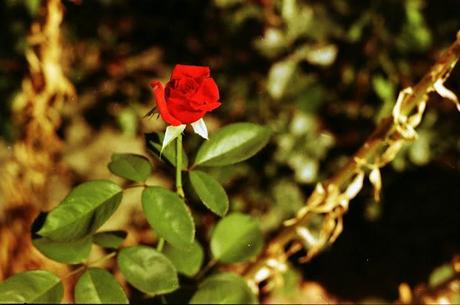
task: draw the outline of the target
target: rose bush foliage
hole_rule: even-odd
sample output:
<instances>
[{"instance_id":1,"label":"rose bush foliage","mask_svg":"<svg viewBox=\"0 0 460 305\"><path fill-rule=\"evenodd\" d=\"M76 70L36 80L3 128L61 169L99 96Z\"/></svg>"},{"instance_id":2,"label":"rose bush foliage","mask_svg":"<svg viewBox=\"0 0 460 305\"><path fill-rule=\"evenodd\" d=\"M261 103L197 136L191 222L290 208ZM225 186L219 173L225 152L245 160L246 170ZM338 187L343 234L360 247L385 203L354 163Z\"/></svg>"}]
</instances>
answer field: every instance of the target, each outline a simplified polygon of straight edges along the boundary
<instances>
[{"instance_id":1,"label":"rose bush foliage","mask_svg":"<svg viewBox=\"0 0 460 305\"><path fill-rule=\"evenodd\" d=\"M149 185L145 182L152 175L153 167L149 158L131 153L114 153L107 168L115 175L127 180L122 186L108 180L89 181L76 186L57 207L38 216L32 228L33 245L44 255L50 259L77 267L67 276L75 278L73 290L76 303L128 303L127 294L112 274L106 270L94 267L94 263L115 258L123 278L129 283L130 289L135 289L154 299L174 293L180 295L183 282L189 284L193 278L194 290L192 295L184 294L183 301L195 303L255 302L257 298L244 279L235 273L220 273L218 267L223 264L241 263L252 259L260 253L263 245L262 231L258 220L251 216L233 212L225 189L211 173L206 173L206 168L224 166L244 161L258 152L268 143L271 133L269 128L251 123L236 123L221 128L199 147L193 164L189 166L188 157L182 149L182 134L187 124L191 124L195 132L207 139L207 130L203 118L207 112L214 110L220 106L218 86L210 75L210 68L201 66L176 65L168 82L165 87L158 81L151 82L158 112L167 125L165 134L146 135L146 147L162 161L167 160L171 166L176 168L176 193L161 186ZM0 303L26 302L47 302L56 303L62 300L64 288L62 279L47 271L31 270L17 274L0 284ZM133 245L124 248L123 243L129 232L99 230L121 205L124 192L131 187L143 187L141 202L146 221L151 227L156 237L156 245ZM189 195L192 190L208 212L214 214L215 221L214 228L205 245L196 238L195 212ZM92 244L102 247L107 254L95 261L88 261ZM182 190L182 177L186 173L192 189ZM237 295L227 287L236 287L240 291ZM168 145L176 140L175 150Z\"/></svg>"}]
</instances>

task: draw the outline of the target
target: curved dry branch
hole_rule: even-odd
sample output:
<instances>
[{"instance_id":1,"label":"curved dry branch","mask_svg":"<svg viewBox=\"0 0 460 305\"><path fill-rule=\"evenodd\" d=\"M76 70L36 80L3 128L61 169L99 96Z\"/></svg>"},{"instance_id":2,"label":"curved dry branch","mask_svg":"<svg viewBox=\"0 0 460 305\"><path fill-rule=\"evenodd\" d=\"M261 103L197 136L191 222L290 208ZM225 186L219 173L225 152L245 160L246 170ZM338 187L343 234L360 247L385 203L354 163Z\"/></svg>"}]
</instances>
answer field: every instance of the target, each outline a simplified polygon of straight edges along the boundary
<instances>
[{"instance_id":1,"label":"curved dry branch","mask_svg":"<svg viewBox=\"0 0 460 305\"><path fill-rule=\"evenodd\" d=\"M0 239L2 243L2 252L0 256L0 280L31 267L41 266L45 269L57 270L66 272L67 267L50 261L33 248L30 238L17 238L29 235L30 227L38 207L45 208L47 203L45 190L51 185L50 178L63 168L58 162L62 147L57 131L61 123L61 110L65 102L75 99L76 95L75 89L66 76L64 70L63 44L61 38L61 27L64 15L64 9L61 0L42 1L39 18L32 23L28 44L25 54L28 66L28 71L22 82L22 92L16 97L15 104L16 123L19 127L20 133L5 162L0 162L0 192L5 197L3 208L8 209L8 217L0 226Z\"/></svg>"},{"instance_id":2,"label":"curved dry branch","mask_svg":"<svg viewBox=\"0 0 460 305\"><path fill-rule=\"evenodd\" d=\"M460 31L456 40L441 56L428 72L416 86L404 89L399 96L391 116L383 119L363 145L335 175L323 183L318 184L303 208L299 210L296 217L285 222L285 226L267 245L263 253L256 262L249 266L244 275L251 287L257 291L260 283L269 279L286 269L285 262L289 256L305 247L306 255L300 260L306 262L334 242L341 232L343 227L342 217L348 209L349 202L358 194L362 187L364 179L367 175L375 190L374 195L378 199L381 186L380 168L392 161L398 152L405 143L414 140L417 136L415 129L421 121L426 105L429 93L435 91L443 97L453 101L460 111L460 104L454 93L443 86L445 82L460 56ZM313 229L311 220L314 215L323 217L321 228L318 233Z\"/></svg>"},{"instance_id":3,"label":"curved dry branch","mask_svg":"<svg viewBox=\"0 0 460 305\"><path fill-rule=\"evenodd\" d=\"M40 205L47 201L43 194L50 174L56 171L56 160L62 149L62 144L57 132L61 122L61 110L65 102L76 98L75 89L64 73L63 46L61 35L61 29L64 13L63 5L60 0L43 1L40 18L32 24L30 34L27 38L28 46L25 52L25 56L28 66L28 72L22 82L22 91L16 98L15 121L21 131L18 140L12 148L10 157L0 168L0 189L8 200L7 205L16 206L26 203Z\"/></svg>"}]
</instances>

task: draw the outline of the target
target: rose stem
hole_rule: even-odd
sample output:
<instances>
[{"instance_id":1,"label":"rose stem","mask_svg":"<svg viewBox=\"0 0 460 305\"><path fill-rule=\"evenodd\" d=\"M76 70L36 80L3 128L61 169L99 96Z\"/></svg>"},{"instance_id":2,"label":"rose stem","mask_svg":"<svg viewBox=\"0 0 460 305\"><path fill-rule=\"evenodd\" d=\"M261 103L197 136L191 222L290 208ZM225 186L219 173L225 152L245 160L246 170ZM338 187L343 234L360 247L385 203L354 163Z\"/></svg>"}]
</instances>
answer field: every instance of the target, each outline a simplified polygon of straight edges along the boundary
<instances>
[{"instance_id":1,"label":"rose stem","mask_svg":"<svg viewBox=\"0 0 460 305\"><path fill-rule=\"evenodd\" d=\"M185 197L182 185L182 154L183 156L182 149L182 134L179 134L176 141L177 141L176 148L176 191L179 196L182 199L186 198Z\"/></svg>"},{"instance_id":2,"label":"rose stem","mask_svg":"<svg viewBox=\"0 0 460 305\"><path fill-rule=\"evenodd\" d=\"M160 238L156 247L156 249L158 252L162 252L164 245L165 242L164 238L160 237Z\"/></svg>"},{"instance_id":3,"label":"rose stem","mask_svg":"<svg viewBox=\"0 0 460 305\"><path fill-rule=\"evenodd\" d=\"M182 185L182 134L179 134L176 141L177 141L176 146L176 192L181 199L184 199L185 197ZM157 245L156 250L160 252L163 250L164 245L165 241L164 238L160 238Z\"/></svg>"}]
</instances>

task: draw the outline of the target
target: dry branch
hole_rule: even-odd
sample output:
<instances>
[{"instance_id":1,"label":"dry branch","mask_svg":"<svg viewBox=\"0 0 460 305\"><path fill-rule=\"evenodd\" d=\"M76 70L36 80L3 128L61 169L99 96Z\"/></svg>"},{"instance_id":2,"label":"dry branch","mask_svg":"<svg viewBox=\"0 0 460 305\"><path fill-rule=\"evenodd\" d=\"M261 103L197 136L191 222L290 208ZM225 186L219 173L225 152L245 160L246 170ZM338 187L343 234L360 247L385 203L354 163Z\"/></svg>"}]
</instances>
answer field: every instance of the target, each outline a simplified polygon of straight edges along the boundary
<instances>
[{"instance_id":1,"label":"dry branch","mask_svg":"<svg viewBox=\"0 0 460 305\"><path fill-rule=\"evenodd\" d=\"M15 113L16 125L21 132L15 144L12 148L9 158L0 169L0 189L8 200L6 204L14 207L24 204L42 205L47 199L43 198L50 174L56 173L56 163L62 147L61 141L57 134L57 130L61 123L61 110L65 101L76 98L75 89L65 75L63 69L63 63L61 33L61 26L63 18L63 6L60 0L49 0L43 2L41 13L42 17L31 25L31 32L28 38L28 47L25 52L28 65L28 72L22 82L22 91L15 99Z\"/></svg>"},{"instance_id":2,"label":"dry branch","mask_svg":"<svg viewBox=\"0 0 460 305\"><path fill-rule=\"evenodd\" d=\"M61 26L63 19L63 6L60 0L42 1L40 18L33 22L28 40L28 46L25 53L28 65L28 72L22 82L22 90L14 102L17 126L21 133L11 150L7 160L0 163L0 191L4 197L5 213L9 219L0 219L0 238L2 245L0 256L0 281L5 278L24 270L41 268L54 271L58 274L67 271L67 266L53 262L46 258L33 247L30 238L22 238L30 234L30 226L39 208L45 208L47 203L45 190L50 186L50 178L62 169L58 162L62 146L57 130L62 122L60 112L65 102L77 97L73 86L64 74L62 53L63 45L61 39Z\"/></svg>"},{"instance_id":3,"label":"dry branch","mask_svg":"<svg viewBox=\"0 0 460 305\"><path fill-rule=\"evenodd\" d=\"M285 227L270 241L257 261L248 267L244 275L251 287L258 292L260 283L274 278L286 269L286 262L289 256L305 247L306 254L300 261L306 262L334 242L341 232L343 227L343 216L347 211L350 200L358 194L362 187L364 179L367 175L375 190L374 195L378 199L381 186L380 168L392 161L403 145L415 139L417 135L415 129L421 121L426 105L429 93L435 91L443 97L453 101L460 111L460 104L455 94L443 85L460 56L460 31L456 40L441 56L428 72L416 86L404 89L399 96L391 116L383 119L363 145L335 175L323 183L318 184L303 208L299 210L295 218L285 222ZM321 229L317 233L312 227L311 219L313 215L323 217Z\"/></svg>"}]
</instances>

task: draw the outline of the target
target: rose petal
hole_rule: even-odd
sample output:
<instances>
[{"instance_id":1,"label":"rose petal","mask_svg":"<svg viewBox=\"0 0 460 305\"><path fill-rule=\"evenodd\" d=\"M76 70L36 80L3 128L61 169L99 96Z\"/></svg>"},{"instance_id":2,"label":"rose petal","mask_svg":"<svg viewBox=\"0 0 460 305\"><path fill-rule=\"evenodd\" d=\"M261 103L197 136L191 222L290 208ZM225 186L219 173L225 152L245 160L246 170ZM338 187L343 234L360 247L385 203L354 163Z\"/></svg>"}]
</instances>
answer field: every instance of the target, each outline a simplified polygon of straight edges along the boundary
<instances>
[{"instance_id":1,"label":"rose petal","mask_svg":"<svg viewBox=\"0 0 460 305\"><path fill-rule=\"evenodd\" d=\"M181 121L177 119L170 113L168 109L168 105L166 104L164 90L163 85L158 81L152 81L150 84L151 88L152 87L156 102L159 111L161 116L166 123L176 126L181 125Z\"/></svg>"},{"instance_id":2,"label":"rose petal","mask_svg":"<svg viewBox=\"0 0 460 305\"><path fill-rule=\"evenodd\" d=\"M205 79L204 79L196 94L196 96L201 96L206 99L204 100L207 102L215 102L219 100L219 91L217 85L213 79L211 78L207 78Z\"/></svg>"},{"instance_id":3,"label":"rose petal","mask_svg":"<svg viewBox=\"0 0 460 305\"><path fill-rule=\"evenodd\" d=\"M170 98L183 98L188 99L188 96L196 94L196 92L200 86L199 83L192 78L188 77L170 81L166 84L165 91L165 96L167 101L169 97ZM187 89L187 85L189 86Z\"/></svg>"},{"instance_id":4,"label":"rose petal","mask_svg":"<svg viewBox=\"0 0 460 305\"><path fill-rule=\"evenodd\" d=\"M200 110L196 110L190 107L191 102L189 100L181 99L169 98L168 102L170 113L184 124L188 124L197 121L205 115L206 111Z\"/></svg>"},{"instance_id":5,"label":"rose petal","mask_svg":"<svg viewBox=\"0 0 460 305\"><path fill-rule=\"evenodd\" d=\"M193 109L206 111L210 111L220 106L222 104L218 102L219 98L219 91L217 86L215 82L212 78L206 78L202 83L195 94L189 99L194 103L190 105Z\"/></svg>"},{"instance_id":6,"label":"rose petal","mask_svg":"<svg viewBox=\"0 0 460 305\"><path fill-rule=\"evenodd\" d=\"M205 104L198 104L194 102L191 104L191 108L196 111L204 111L208 112L213 110L221 106L221 104L220 102L216 102Z\"/></svg>"},{"instance_id":7,"label":"rose petal","mask_svg":"<svg viewBox=\"0 0 460 305\"><path fill-rule=\"evenodd\" d=\"M205 78L210 77L210 68L205 66L182 65L179 64L174 67L174 68L172 72L171 79L171 80L175 79L179 79L184 77L199 78Z\"/></svg>"},{"instance_id":8,"label":"rose petal","mask_svg":"<svg viewBox=\"0 0 460 305\"><path fill-rule=\"evenodd\" d=\"M176 101L175 104L176 105L180 103L181 107L189 111L210 111L215 109L219 107L221 103L217 101L206 103L201 99L195 100L195 95L192 99L179 92L179 91L174 89L166 90L166 91L170 95L166 94L166 98L168 102L173 99ZM168 108L172 114L171 107Z\"/></svg>"}]
</instances>

